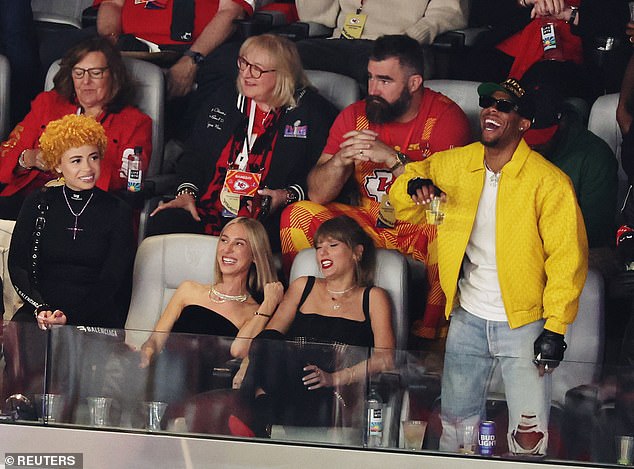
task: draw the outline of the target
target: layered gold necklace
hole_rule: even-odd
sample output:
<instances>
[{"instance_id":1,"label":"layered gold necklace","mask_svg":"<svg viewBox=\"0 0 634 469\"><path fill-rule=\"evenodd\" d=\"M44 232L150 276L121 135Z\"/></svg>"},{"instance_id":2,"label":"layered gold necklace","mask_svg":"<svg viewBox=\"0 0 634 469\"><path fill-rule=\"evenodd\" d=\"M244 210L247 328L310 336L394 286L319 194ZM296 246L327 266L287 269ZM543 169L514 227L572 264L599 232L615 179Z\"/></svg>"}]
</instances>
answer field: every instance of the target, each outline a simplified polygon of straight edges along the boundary
<instances>
[{"instance_id":1,"label":"layered gold necklace","mask_svg":"<svg viewBox=\"0 0 634 469\"><path fill-rule=\"evenodd\" d=\"M341 301L346 297L349 292L356 288L356 285L354 285L341 291L331 290L327 288L327 292L331 294L331 299L333 302L332 309L336 311L340 309L342 305Z\"/></svg>"},{"instance_id":2,"label":"layered gold necklace","mask_svg":"<svg viewBox=\"0 0 634 469\"><path fill-rule=\"evenodd\" d=\"M215 303L220 304L230 301L238 302L242 303L246 301L251 295L247 292L243 294L235 295L231 295L223 293L217 290L214 285L210 285L208 296L211 301Z\"/></svg>"}]
</instances>

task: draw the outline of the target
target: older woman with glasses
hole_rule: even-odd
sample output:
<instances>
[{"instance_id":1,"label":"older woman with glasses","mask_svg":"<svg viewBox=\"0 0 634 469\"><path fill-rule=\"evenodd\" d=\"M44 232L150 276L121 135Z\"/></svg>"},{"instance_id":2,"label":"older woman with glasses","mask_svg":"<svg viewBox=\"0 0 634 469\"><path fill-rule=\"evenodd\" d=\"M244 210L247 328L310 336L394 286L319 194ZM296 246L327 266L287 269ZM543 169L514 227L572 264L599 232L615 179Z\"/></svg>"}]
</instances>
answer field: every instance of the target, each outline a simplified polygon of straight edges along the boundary
<instances>
[{"instance_id":1,"label":"older woman with glasses","mask_svg":"<svg viewBox=\"0 0 634 469\"><path fill-rule=\"evenodd\" d=\"M147 233L193 232L217 235L227 222L239 215L262 218L274 248L279 248L279 213L286 205L305 198L305 182L307 174L320 155L336 112L333 106L310 87L302 67L295 45L283 37L265 34L247 39L240 49L237 65L239 72L236 86L221 87L202 105L184 155L179 162L178 172L180 180L174 199L158 206L151 215Z\"/></svg>"},{"instance_id":2,"label":"older woman with glasses","mask_svg":"<svg viewBox=\"0 0 634 469\"><path fill-rule=\"evenodd\" d=\"M93 118L104 127L109 142L102 163L101 176L95 185L100 189L110 191L125 188L127 177L127 155L133 153L135 146L142 146L146 166L151 152L152 120L132 105L135 89L119 53L106 39L94 37L79 43L62 58L59 71L55 76L53 90L41 93L34 100L30 111L21 123L16 126L7 140L0 145L0 219L16 219L25 197L55 177L53 173L46 170L38 140L47 124L68 114L83 114Z\"/></svg>"}]
</instances>

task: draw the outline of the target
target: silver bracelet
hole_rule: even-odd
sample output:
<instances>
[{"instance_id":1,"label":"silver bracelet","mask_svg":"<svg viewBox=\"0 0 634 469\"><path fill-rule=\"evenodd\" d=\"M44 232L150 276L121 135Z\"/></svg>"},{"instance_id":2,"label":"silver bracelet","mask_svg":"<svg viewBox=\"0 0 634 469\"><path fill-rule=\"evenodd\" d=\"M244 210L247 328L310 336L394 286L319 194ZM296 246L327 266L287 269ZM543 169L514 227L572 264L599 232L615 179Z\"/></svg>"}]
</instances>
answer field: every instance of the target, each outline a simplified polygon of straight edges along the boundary
<instances>
[{"instance_id":1,"label":"silver bracelet","mask_svg":"<svg viewBox=\"0 0 634 469\"><path fill-rule=\"evenodd\" d=\"M192 196L195 201L197 197L197 196L196 192L190 188L182 188L176 192L176 198L178 198L183 195L188 195Z\"/></svg>"},{"instance_id":2,"label":"silver bracelet","mask_svg":"<svg viewBox=\"0 0 634 469\"><path fill-rule=\"evenodd\" d=\"M28 166L27 166L25 162L25 154L27 150L28 149L24 149L19 156L18 161L19 166L22 168L28 170L33 168Z\"/></svg>"}]
</instances>

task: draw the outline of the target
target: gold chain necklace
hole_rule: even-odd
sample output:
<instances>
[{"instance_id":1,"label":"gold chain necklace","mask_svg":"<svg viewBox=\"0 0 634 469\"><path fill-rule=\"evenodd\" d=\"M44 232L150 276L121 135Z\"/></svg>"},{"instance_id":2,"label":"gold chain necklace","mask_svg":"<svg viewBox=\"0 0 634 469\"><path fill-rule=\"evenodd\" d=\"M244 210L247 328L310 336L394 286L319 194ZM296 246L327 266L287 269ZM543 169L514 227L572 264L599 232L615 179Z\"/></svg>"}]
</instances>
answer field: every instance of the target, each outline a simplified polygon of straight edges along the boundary
<instances>
[{"instance_id":1,"label":"gold chain necklace","mask_svg":"<svg viewBox=\"0 0 634 469\"><path fill-rule=\"evenodd\" d=\"M349 292L358 286L354 285L350 287L341 291L329 290L331 289L326 288L327 292L331 294L332 295L339 295L339 301L335 296L331 296L331 299L334 303L331 308L336 311L340 309L342 305L341 304L340 300Z\"/></svg>"},{"instance_id":2,"label":"gold chain necklace","mask_svg":"<svg viewBox=\"0 0 634 469\"><path fill-rule=\"evenodd\" d=\"M208 296L211 301L218 304L224 303L228 301L233 301L242 303L246 301L250 295L248 292L243 294L237 295L231 295L220 292L214 288L214 285L210 285ZM214 299L213 297L214 296L218 299Z\"/></svg>"}]
</instances>

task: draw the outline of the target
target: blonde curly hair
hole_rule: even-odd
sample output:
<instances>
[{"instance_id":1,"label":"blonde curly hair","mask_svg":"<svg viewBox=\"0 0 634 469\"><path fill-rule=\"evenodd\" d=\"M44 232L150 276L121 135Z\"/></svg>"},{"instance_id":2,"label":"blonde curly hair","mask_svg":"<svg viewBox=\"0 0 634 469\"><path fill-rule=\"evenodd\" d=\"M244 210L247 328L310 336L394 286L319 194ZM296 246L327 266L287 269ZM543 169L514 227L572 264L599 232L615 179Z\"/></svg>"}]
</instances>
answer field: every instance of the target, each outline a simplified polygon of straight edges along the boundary
<instances>
[{"instance_id":1,"label":"blonde curly hair","mask_svg":"<svg viewBox=\"0 0 634 469\"><path fill-rule=\"evenodd\" d=\"M102 125L92 118L83 115L69 114L60 119L49 122L39 140L40 148L42 152L42 160L48 171L51 170L60 164L62 156L66 151L72 148L77 148L87 145L95 145L98 149L99 157L103 159L107 143L107 138Z\"/></svg>"}]
</instances>

